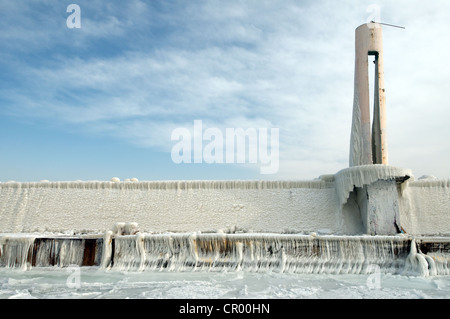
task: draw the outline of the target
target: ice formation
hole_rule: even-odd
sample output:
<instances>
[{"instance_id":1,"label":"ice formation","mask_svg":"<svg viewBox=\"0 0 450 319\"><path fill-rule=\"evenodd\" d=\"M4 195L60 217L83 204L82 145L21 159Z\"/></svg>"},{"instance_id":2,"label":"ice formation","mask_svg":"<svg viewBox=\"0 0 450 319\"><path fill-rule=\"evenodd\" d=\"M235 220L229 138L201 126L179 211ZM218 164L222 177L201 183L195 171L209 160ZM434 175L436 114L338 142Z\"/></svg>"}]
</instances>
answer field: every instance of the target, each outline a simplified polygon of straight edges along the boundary
<instances>
[{"instance_id":1,"label":"ice formation","mask_svg":"<svg viewBox=\"0 0 450 319\"><path fill-rule=\"evenodd\" d=\"M335 176L335 184L339 205L344 205L355 187L360 188L366 185L370 185L379 180L385 180L408 179L413 176L412 171L408 169L400 168L387 165L376 164L370 165L356 166L344 169L338 172Z\"/></svg>"},{"instance_id":2,"label":"ice formation","mask_svg":"<svg viewBox=\"0 0 450 319\"><path fill-rule=\"evenodd\" d=\"M43 182L14 182L0 183L0 233L22 233L45 232L81 234L86 233L103 233L116 223L126 219L138 223L142 232L156 232L175 231L179 232L212 231L233 227L256 232L289 232L293 233L316 232L352 235L366 233L362 227L361 211L352 194L354 190L369 187L378 181L392 181L393 193L396 188L398 210L396 220L398 229L416 235L450 234L450 181L431 179L414 180L410 170L384 165L368 165L344 169L333 175L324 175L315 180L307 181L130 181L113 182L105 181ZM379 190L379 194L371 197L372 205L378 204L381 210L390 194Z\"/></svg>"},{"instance_id":3,"label":"ice formation","mask_svg":"<svg viewBox=\"0 0 450 319\"><path fill-rule=\"evenodd\" d=\"M29 268L30 264L28 261L31 249L34 242L34 237L25 235L9 235L5 236L0 236L0 266L4 267L13 268L17 268L25 270Z\"/></svg>"},{"instance_id":4,"label":"ice formation","mask_svg":"<svg viewBox=\"0 0 450 319\"><path fill-rule=\"evenodd\" d=\"M114 259L114 269L121 270L167 270L171 271L204 270L218 271L227 270L265 271L272 270L283 272L320 273L365 273L368 266L375 263L381 266L385 271L396 272L403 267L402 255L407 253L408 241L403 238L382 238L356 237L349 238L344 236L332 237L313 237L305 235L253 234L170 234L125 236L116 239Z\"/></svg>"},{"instance_id":5,"label":"ice formation","mask_svg":"<svg viewBox=\"0 0 450 319\"><path fill-rule=\"evenodd\" d=\"M126 218L139 224L142 230L159 232L170 231L208 231L237 226L249 230L283 232L287 230L310 231L321 229L334 229L335 205L334 181L320 179L311 181L173 181L105 182L97 181L75 182L47 182L0 183L0 233L33 232L44 232L103 233L116 223Z\"/></svg>"},{"instance_id":6,"label":"ice formation","mask_svg":"<svg viewBox=\"0 0 450 319\"><path fill-rule=\"evenodd\" d=\"M378 267L384 272L427 276L450 274L449 260L450 240L446 237L429 237L439 235L447 236L450 229L450 182L429 178L414 181L410 170L381 165L346 168L334 175L324 175L316 180L295 182L279 181L249 181L87 182L66 182L0 183L0 267L25 269L52 266L66 267L72 265L97 266L105 270L134 271L221 271L228 270L364 274ZM403 234L392 236L374 236L362 235L360 208L352 204L354 191L375 184L380 181L393 181L398 197L399 221ZM386 195L378 199L384 204ZM38 232L28 236L30 230Z\"/></svg>"},{"instance_id":7,"label":"ice formation","mask_svg":"<svg viewBox=\"0 0 450 319\"><path fill-rule=\"evenodd\" d=\"M405 268L402 274L418 274L424 276L437 275L436 265L433 258L429 256L425 255L417 249L416 241L414 238L411 242L411 247L409 255L407 256ZM444 272L447 273L447 271Z\"/></svg>"},{"instance_id":8,"label":"ice formation","mask_svg":"<svg viewBox=\"0 0 450 319\"><path fill-rule=\"evenodd\" d=\"M237 271L241 270L253 272L270 271L294 273L367 274L375 267L384 273L415 275L443 275L449 273L448 256L444 251L434 250L432 257L417 250L418 244L415 239L404 236L333 236L274 234L179 233L157 234L148 234L139 232L135 235L113 235L111 230L103 237L95 238L95 245L87 249L87 239L66 237L52 238L0 236L0 266L12 268L28 269L35 267L86 265L87 251L94 256L89 265L96 265L105 270L128 271ZM433 240L447 243L442 237Z\"/></svg>"}]
</instances>

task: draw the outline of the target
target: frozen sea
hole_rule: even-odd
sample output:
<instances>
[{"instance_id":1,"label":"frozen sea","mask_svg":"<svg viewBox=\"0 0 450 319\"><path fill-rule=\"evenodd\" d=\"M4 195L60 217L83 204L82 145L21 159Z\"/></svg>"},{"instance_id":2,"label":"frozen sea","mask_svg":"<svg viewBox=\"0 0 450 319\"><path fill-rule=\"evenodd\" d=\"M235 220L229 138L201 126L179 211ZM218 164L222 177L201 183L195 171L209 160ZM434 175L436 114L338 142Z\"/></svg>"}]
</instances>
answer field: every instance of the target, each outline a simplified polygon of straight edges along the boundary
<instances>
[{"instance_id":1,"label":"frozen sea","mask_svg":"<svg viewBox=\"0 0 450 319\"><path fill-rule=\"evenodd\" d=\"M421 277L374 273L368 275L294 274L290 273L233 271L227 272L124 272L100 269L95 267L35 268L29 270L21 270L4 268L0 269L0 299L165 299L445 299L450 298L450 276Z\"/></svg>"}]
</instances>

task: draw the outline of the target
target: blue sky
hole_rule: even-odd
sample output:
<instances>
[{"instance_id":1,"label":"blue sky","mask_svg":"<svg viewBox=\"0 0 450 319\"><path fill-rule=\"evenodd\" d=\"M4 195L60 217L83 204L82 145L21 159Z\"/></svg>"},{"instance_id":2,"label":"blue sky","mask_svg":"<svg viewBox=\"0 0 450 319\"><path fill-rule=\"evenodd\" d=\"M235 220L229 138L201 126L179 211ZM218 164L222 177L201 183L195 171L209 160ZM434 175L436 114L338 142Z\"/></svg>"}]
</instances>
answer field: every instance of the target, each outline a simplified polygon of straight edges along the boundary
<instances>
[{"instance_id":1,"label":"blue sky","mask_svg":"<svg viewBox=\"0 0 450 319\"><path fill-rule=\"evenodd\" d=\"M431 2L413 1L247 1L98 1L43 1L0 0L0 181L77 180L108 180L114 176L123 179L135 177L140 180L211 179L312 179L324 174L332 174L348 166L349 146L353 93L354 51L354 29L375 13L384 22L403 25L406 29L383 27L386 95L387 103L389 164L412 169L415 176L430 175L445 179L450 178L450 124L450 106L446 95L450 82L450 69L447 64L450 41L450 3L444 0ZM279 169L277 174L260 175L259 164L174 164L171 158L171 132L178 127L193 128L194 120L202 120L204 128L279 128ZM72 2L81 8L81 28L68 28L66 22L70 14L65 10ZM380 12L369 10L375 3Z\"/></svg>"}]
</instances>

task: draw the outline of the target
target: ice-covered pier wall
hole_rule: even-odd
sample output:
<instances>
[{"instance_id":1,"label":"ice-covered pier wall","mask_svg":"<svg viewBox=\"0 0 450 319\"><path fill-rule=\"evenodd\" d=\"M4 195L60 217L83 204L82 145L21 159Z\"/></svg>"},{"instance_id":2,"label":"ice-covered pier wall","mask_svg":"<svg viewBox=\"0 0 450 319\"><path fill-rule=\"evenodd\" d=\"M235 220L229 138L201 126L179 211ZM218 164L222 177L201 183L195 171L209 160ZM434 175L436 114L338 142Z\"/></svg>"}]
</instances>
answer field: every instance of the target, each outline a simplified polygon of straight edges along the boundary
<instances>
[{"instance_id":1,"label":"ice-covered pier wall","mask_svg":"<svg viewBox=\"0 0 450 319\"><path fill-rule=\"evenodd\" d=\"M235 229L258 232L313 232L350 235L367 233L364 218L373 222L390 223L389 218L394 218L398 232L419 235L450 234L450 181L433 180L403 181L404 175L412 175L406 170L380 165L350 168L333 175L325 175L314 181L226 181L102 182L91 181L63 182L12 182L0 183L0 233L59 232L88 233L103 233L119 222L138 222L140 231L151 232L205 232ZM354 192L380 180L396 181L390 191L397 192L388 208L384 189L368 189L364 196L372 196L364 214ZM382 219L375 219L383 210L389 212L390 208L395 211L395 216Z\"/></svg>"},{"instance_id":2,"label":"ice-covered pier wall","mask_svg":"<svg viewBox=\"0 0 450 319\"><path fill-rule=\"evenodd\" d=\"M421 179L407 184L399 198L400 211L402 212L401 219L403 228L409 233L414 234L421 234L428 235L441 234L450 235L450 180L426 179Z\"/></svg>"},{"instance_id":3,"label":"ice-covered pier wall","mask_svg":"<svg viewBox=\"0 0 450 319\"><path fill-rule=\"evenodd\" d=\"M214 231L235 227L256 231L317 230L318 228L336 230L335 215L337 204L333 182L319 180L308 182L262 182L240 181L181 181L151 182L64 182L0 183L0 232L21 232L46 231L103 232L111 228L117 222L137 222L141 231L163 232L168 231L186 232L199 231Z\"/></svg>"}]
</instances>

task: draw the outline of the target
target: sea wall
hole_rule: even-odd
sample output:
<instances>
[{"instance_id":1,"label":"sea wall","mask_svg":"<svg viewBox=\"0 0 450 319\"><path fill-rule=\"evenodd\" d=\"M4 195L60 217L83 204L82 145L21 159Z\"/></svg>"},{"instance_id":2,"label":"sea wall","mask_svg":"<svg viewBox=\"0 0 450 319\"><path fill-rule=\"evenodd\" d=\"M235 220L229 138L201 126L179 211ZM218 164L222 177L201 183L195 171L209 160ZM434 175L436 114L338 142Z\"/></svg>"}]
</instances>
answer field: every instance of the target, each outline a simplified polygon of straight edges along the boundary
<instances>
[{"instance_id":1,"label":"sea wall","mask_svg":"<svg viewBox=\"0 0 450 319\"><path fill-rule=\"evenodd\" d=\"M400 220L405 232L414 235L450 235L450 180L425 179L421 180L406 183L399 198L400 212Z\"/></svg>"},{"instance_id":2,"label":"sea wall","mask_svg":"<svg viewBox=\"0 0 450 319\"><path fill-rule=\"evenodd\" d=\"M383 166L373 166L367 174L367 167L346 169L334 175L325 175L313 181L118 181L34 182L12 182L0 183L0 233L21 233L44 232L77 234L84 233L104 233L119 222L133 222L138 224L140 231L153 233L168 232L232 232L238 230L250 232L301 233L317 232L323 234L339 234L354 235L366 233L361 217L360 208L354 194L355 189L380 179L388 179L401 174L401 170ZM396 227L402 232L415 235L450 235L450 181L428 180L413 180L412 176L408 182L398 182L398 218Z\"/></svg>"},{"instance_id":3,"label":"sea wall","mask_svg":"<svg viewBox=\"0 0 450 319\"><path fill-rule=\"evenodd\" d=\"M137 222L141 231L154 232L174 231L178 232L211 231L226 230L232 228L257 231L285 232L290 231L315 231L322 229L332 232L337 232L336 211L338 206L333 183L321 180L306 182L199 181L161 182L51 182L19 183L9 182L0 184L0 232L100 232L111 229L116 222Z\"/></svg>"}]
</instances>

